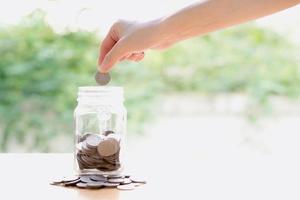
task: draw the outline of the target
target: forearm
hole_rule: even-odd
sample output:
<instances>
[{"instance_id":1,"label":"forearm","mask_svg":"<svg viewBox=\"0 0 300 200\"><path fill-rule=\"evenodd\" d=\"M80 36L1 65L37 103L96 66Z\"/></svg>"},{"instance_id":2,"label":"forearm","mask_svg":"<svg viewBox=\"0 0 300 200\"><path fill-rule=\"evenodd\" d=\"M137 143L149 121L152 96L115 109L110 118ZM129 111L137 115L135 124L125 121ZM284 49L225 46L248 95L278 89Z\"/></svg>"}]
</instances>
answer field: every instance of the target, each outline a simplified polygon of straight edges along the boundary
<instances>
[{"instance_id":1,"label":"forearm","mask_svg":"<svg viewBox=\"0 0 300 200\"><path fill-rule=\"evenodd\" d=\"M166 41L170 41L171 43L189 38L197 35L201 35L224 28L245 22L285 9L298 4L300 0L205 0L207 1L198 2L175 13L162 19L161 22L161 35Z\"/></svg>"}]
</instances>

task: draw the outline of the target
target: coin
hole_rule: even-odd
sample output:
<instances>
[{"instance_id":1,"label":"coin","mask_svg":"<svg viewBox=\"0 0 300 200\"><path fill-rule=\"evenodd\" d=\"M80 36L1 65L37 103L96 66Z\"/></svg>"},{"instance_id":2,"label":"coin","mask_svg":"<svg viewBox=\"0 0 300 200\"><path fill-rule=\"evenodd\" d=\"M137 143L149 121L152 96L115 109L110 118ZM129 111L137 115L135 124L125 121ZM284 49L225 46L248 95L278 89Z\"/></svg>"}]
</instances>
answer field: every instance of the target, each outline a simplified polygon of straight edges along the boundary
<instances>
[{"instance_id":1,"label":"coin","mask_svg":"<svg viewBox=\"0 0 300 200\"><path fill-rule=\"evenodd\" d=\"M52 185L59 185L63 183L62 181L53 181L49 183Z\"/></svg>"},{"instance_id":2,"label":"coin","mask_svg":"<svg viewBox=\"0 0 300 200\"><path fill-rule=\"evenodd\" d=\"M94 134L95 135L89 135L86 139L86 143L87 147L94 148L96 148L102 140L103 139L99 136Z\"/></svg>"},{"instance_id":3,"label":"coin","mask_svg":"<svg viewBox=\"0 0 300 200\"><path fill-rule=\"evenodd\" d=\"M96 151L95 147L91 146L88 145L86 141L87 140L83 141L81 147L81 151L82 151L86 154L92 155L96 153L97 149Z\"/></svg>"},{"instance_id":4,"label":"coin","mask_svg":"<svg viewBox=\"0 0 300 200\"><path fill-rule=\"evenodd\" d=\"M74 186L81 181L80 180L79 178L76 180L71 181L67 182L64 182L63 185L66 186Z\"/></svg>"},{"instance_id":5,"label":"coin","mask_svg":"<svg viewBox=\"0 0 300 200\"><path fill-rule=\"evenodd\" d=\"M83 162L87 168L94 168L96 164L93 160L92 161L88 155L82 155L81 158Z\"/></svg>"},{"instance_id":6,"label":"coin","mask_svg":"<svg viewBox=\"0 0 300 200\"><path fill-rule=\"evenodd\" d=\"M82 146L83 142L80 142L76 144L76 149L79 151L83 151L83 150Z\"/></svg>"},{"instance_id":7,"label":"coin","mask_svg":"<svg viewBox=\"0 0 300 200\"><path fill-rule=\"evenodd\" d=\"M147 182L145 180L139 177L135 176L132 177L132 175L130 178L133 183L141 183L145 184Z\"/></svg>"},{"instance_id":8,"label":"coin","mask_svg":"<svg viewBox=\"0 0 300 200\"><path fill-rule=\"evenodd\" d=\"M105 157L103 158L107 163L112 164L119 164L119 159L114 156L110 157L112 156L108 157Z\"/></svg>"},{"instance_id":9,"label":"coin","mask_svg":"<svg viewBox=\"0 0 300 200\"><path fill-rule=\"evenodd\" d=\"M133 184L127 184L125 185L121 185L117 186L117 189L122 190L131 190L135 189L135 185Z\"/></svg>"},{"instance_id":10,"label":"coin","mask_svg":"<svg viewBox=\"0 0 300 200\"><path fill-rule=\"evenodd\" d=\"M79 137L79 142L81 142L85 140L86 140L87 137L91 135L93 135L93 133L89 132L85 132L87 133L83 133L85 134Z\"/></svg>"},{"instance_id":11,"label":"coin","mask_svg":"<svg viewBox=\"0 0 300 200\"><path fill-rule=\"evenodd\" d=\"M117 183L112 183L106 182L102 184L106 187L116 187L121 184Z\"/></svg>"},{"instance_id":12,"label":"coin","mask_svg":"<svg viewBox=\"0 0 300 200\"><path fill-rule=\"evenodd\" d=\"M120 143L120 141L121 139L119 134L110 134L105 138L110 139L110 138L114 139Z\"/></svg>"},{"instance_id":13,"label":"coin","mask_svg":"<svg viewBox=\"0 0 300 200\"><path fill-rule=\"evenodd\" d=\"M52 185L58 185L63 183L63 178L65 177L57 177L55 178L54 179L54 180L49 183Z\"/></svg>"},{"instance_id":14,"label":"coin","mask_svg":"<svg viewBox=\"0 0 300 200\"><path fill-rule=\"evenodd\" d=\"M124 179L122 178L111 178L113 179L108 179L108 182L111 183L123 183L124 181Z\"/></svg>"},{"instance_id":15,"label":"coin","mask_svg":"<svg viewBox=\"0 0 300 200\"><path fill-rule=\"evenodd\" d=\"M51 183L50 181L50 185L59 185L63 182L52 181Z\"/></svg>"},{"instance_id":16,"label":"coin","mask_svg":"<svg viewBox=\"0 0 300 200\"><path fill-rule=\"evenodd\" d=\"M115 139L113 138L110 138L106 139L100 142L97 148L99 154L102 156L107 157L105 156L110 156L118 152L120 148L119 142Z\"/></svg>"},{"instance_id":17,"label":"coin","mask_svg":"<svg viewBox=\"0 0 300 200\"><path fill-rule=\"evenodd\" d=\"M115 132L111 130L106 130L103 134L103 135L108 136L109 134L113 134Z\"/></svg>"},{"instance_id":18,"label":"coin","mask_svg":"<svg viewBox=\"0 0 300 200\"><path fill-rule=\"evenodd\" d=\"M84 162L81 158L81 154L77 153L77 157L76 155L77 159L78 162L77 162L80 169L82 169L86 168L86 166Z\"/></svg>"},{"instance_id":19,"label":"coin","mask_svg":"<svg viewBox=\"0 0 300 200\"><path fill-rule=\"evenodd\" d=\"M140 186L145 184L143 183L132 183L135 187L139 187Z\"/></svg>"},{"instance_id":20,"label":"coin","mask_svg":"<svg viewBox=\"0 0 300 200\"><path fill-rule=\"evenodd\" d=\"M102 73L97 71L95 75L95 79L98 84L102 86L105 85L106 85L110 82L111 78L109 73Z\"/></svg>"},{"instance_id":21,"label":"coin","mask_svg":"<svg viewBox=\"0 0 300 200\"><path fill-rule=\"evenodd\" d=\"M104 187L103 183L101 182L88 182L87 184L87 188L90 188L95 189Z\"/></svg>"},{"instance_id":22,"label":"coin","mask_svg":"<svg viewBox=\"0 0 300 200\"><path fill-rule=\"evenodd\" d=\"M85 183L92 182L94 181L92 180L91 180L89 176L81 176L80 179L80 181Z\"/></svg>"},{"instance_id":23,"label":"coin","mask_svg":"<svg viewBox=\"0 0 300 200\"><path fill-rule=\"evenodd\" d=\"M128 178L124 178L122 183L120 184L123 185L124 185L132 183L132 180Z\"/></svg>"},{"instance_id":24,"label":"coin","mask_svg":"<svg viewBox=\"0 0 300 200\"><path fill-rule=\"evenodd\" d=\"M64 177L62 181L63 182L70 182L74 181L79 180L79 177L77 176L71 176L69 177Z\"/></svg>"},{"instance_id":25,"label":"coin","mask_svg":"<svg viewBox=\"0 0 300 200\"><path fill-rule=\"evenodd\" d=\"M87 184L85 183L80 182L76 184L76 187L81 188L87 188Z\"/></svg>"},{"instance_id":26,"label":"coin","mask_svg":"<svg viewBox=\"0 0 300 200\"><path fill-rule=\"evenodd\" d=\"M92 175L94 176L90 176L90 179L95 181L99 181L106 182L107 180L107 178L101 175Z\"/></svg>"},{"instance_id":27,"label":"coin","mask_svg":"<svg viewBox=\"0 0 300 200\"><path fill-rule=\"evenodd\" d=\"M115 179L123 178L126 176L119 174L115 174L117 175L108 175L107 178L112 179L117 178Z\"/></svg>"}]
</instances>

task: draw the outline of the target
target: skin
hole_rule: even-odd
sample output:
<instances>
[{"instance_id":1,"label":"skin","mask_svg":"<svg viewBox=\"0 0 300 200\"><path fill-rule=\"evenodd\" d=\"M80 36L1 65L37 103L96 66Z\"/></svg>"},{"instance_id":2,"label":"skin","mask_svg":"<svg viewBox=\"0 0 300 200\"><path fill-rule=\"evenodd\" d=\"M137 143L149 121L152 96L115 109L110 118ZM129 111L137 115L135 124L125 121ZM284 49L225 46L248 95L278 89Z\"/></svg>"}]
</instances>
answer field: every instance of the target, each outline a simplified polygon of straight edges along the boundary
<instances>
[{"instance_id":1,"label":"skin","mask_svg":"<svg viewBox=\"0 0 300 200\"><path fill-rule=\"evenodd\" d=\"M182 9L168 16L147 22L138 22L119 20L113 24L101 45L98 60L98 70L104 73L109 72L116 63L123 60L139 61L144 58L144 51L151 49L164 49L180 41L208 33L256 19L291 7L300 3L300 0L207 0L198 2Z\"/></svg>"}]
</instances>

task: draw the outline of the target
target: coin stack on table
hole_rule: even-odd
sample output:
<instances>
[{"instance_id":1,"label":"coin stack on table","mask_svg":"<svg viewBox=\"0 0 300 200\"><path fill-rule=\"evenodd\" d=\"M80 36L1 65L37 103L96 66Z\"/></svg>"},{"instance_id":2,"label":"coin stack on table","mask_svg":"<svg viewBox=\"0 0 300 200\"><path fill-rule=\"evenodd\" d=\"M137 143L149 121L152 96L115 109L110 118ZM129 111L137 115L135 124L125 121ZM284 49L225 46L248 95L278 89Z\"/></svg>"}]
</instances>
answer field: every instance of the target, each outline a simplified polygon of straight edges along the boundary
<instances>
[{"instance_id":1,"label":"coin stack on table","mask_svg":"<svg viewBox=\"0 0 300 200\"><path fill-rule=\"evenodd\" d=\"M102 135L98 134L88 133L84 134L79 140L79 142L76 146L76 156L78 163L79 169L83 170L86 169L96 169L105 172L116 171L121 167L120 162L120 143L121 139L112 131L107 131Z\"/></svg>"},{"instance_id":2,"label":"coin stack on table","mask_svg":"<svg viewBox=\"0 0 300 200\"><path fill-rule=\"evenodd\" d=\"M92 189L111 188L116 188L120 190L132 190L141 185L145 184L146 182L145 180L133 176L127 175L110 175L106 176L102 175L79 175L81 176L64 177L53 181L49 184L55 185L59 185L67 187L73 186L74 187L85 189Z\"/></svg>"}]
</instances>

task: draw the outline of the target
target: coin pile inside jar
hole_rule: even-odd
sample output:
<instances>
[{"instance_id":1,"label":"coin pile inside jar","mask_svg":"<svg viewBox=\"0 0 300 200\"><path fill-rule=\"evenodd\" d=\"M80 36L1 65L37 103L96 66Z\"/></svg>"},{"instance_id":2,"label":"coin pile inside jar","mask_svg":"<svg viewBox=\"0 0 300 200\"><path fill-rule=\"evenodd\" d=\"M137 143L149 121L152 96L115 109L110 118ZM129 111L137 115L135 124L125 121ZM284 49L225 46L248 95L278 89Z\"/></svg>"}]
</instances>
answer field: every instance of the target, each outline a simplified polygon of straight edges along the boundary
<instances>
[{"instance_id":1,"label":"coin pile inside jar","mask_svg":"<svg viewBox=\"0 0 300 200\"><path fill-rule=\"evenodd\" d=\"M146 184L146 181L140 178L135 177L128 175L110 175L106 176L102 175L79 175L81 176L64 177L57 180L52 181L50 184L55 185L59 185L67 187L73 186L74 187L88 189L92 189L111 188L116 188L120 190L132 190L141 185Z\"/></svg>"},{"instance_id":2,"label":"coin pile inside jar","mask_svg":"<svg viewBox=\"0 0 300 200\"><path fill-rule=\"evenodd\" d=\"M78 163L79 169L83 170L84 169L96 169L101 171L105 171L105 172L118 170L121 166L119 158L120 156L120 137L112 131L105 131L104 135L89 133L84 134L80 139L79 137L79 142L76 146L76 156Z\"/></svg>"}]
</instances>

